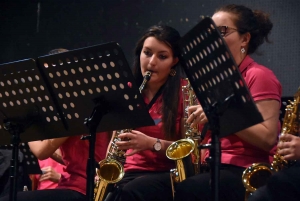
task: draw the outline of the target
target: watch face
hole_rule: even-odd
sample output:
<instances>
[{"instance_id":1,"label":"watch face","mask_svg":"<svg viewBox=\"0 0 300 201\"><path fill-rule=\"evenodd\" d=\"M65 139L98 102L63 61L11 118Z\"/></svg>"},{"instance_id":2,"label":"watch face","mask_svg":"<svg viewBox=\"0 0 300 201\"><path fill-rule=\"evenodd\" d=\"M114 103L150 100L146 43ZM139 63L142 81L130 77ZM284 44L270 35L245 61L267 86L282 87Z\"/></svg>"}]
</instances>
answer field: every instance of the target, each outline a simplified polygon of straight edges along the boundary
<instances>
[{"instance_id":1,"label":"watch face","mask_svg":"<svg viewBox=\"0 0 300 201\"><path fill-rule=\"evenodd\" d=\"M158 142L154 144L154 149L157 151L161 150L161 143Z\"/></svg>"}]
</instances>

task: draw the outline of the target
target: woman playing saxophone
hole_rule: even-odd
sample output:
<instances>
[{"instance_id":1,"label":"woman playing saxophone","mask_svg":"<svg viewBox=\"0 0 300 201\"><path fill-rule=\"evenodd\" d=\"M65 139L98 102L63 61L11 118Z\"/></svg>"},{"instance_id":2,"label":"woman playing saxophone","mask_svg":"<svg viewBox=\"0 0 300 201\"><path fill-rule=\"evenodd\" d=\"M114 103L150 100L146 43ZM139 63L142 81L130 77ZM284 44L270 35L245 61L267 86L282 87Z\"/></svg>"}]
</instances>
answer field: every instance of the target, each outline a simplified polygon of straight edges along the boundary
<instances>
[{"instance_id":1,"label":"woman playing saxophone","mask_svg":"<svg viewBox=\"0 0 300 201\"><path fill-rule=\"evenodd\" d=\"M151 71L151 76L141 93L149 110L149 113L154 120L156 125L147 127L135 128L130 131L117 135L121 139L129 139L129 140L115 142L120 150L126 150L126 161L124 165L125 175L116 185L116 189L122 189L113 193L117 198L114 200L128 200L132 201L137 200L147 200L151 201L156 200L172 201L172 192L169 171L175 167L174 161L169 160L165 154L167 147L174 141L183 138L181 130L182 120L183 114L181 88L184 81L181 78L179 62L179 45L180 35L176 30L168 26L156 25L149 28L138 41L134 53L134 75L136 79L136 83L140 86L147 71Z\"/></svg>"},{"instance_id":2,"label":"woman playing saxophone","mask_svg":"<svg viewBox=\"0 0 300 201\"><path fill-rule=\"evenodd\" d=\"M281 96L281 86L278 80L272 71L265 67L257 63L250 57L264 41L268 41L268 36L272 28L272 24L267 14L261 11L252 11L251 9L241 5L225 5L217 10L212 17L227 45L249 90L256 105L264 120L263 122L227 136L220 139L221 147L220 183L219 193L219 197L221 201L244 200L245 196L245 190L241 178L244 170L253 163L259 161L269 163L274 153L270 153L276 144L277 137L279 132L279 116ZM205 173L190 177L177 185L174 200L211 200L210 173ZM197 106L189 108L196 116L194 123L204 123L204 115L201 106ZM206 151L205 158L209 157L209 151Z\"/></svg>"}]
</instances>

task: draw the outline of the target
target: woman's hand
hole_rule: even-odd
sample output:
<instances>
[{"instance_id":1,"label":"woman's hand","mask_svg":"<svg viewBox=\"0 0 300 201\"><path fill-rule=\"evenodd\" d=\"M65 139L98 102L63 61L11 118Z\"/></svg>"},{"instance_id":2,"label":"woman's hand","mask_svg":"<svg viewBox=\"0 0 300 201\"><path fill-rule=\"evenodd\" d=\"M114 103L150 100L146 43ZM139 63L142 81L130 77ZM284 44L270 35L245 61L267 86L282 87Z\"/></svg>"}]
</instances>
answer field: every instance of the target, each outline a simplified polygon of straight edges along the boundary
<instances>
[{"instance_id":1,"label":"woman's hand","mask_svg":"<svg viewBox=\"0 0 300 201\"><path fill-rule=\"evenodd\" d=\"M40 178L39 180L40 182L42 181L49 180L53 182L58 183L59 179L60 181L61 175L61 174L57 172L50 166L46 167L41 169L43 173Z\"/></svg>"},{"instance_id":2,"label":"woman's hand","mask_svg":"<svg viewBox=\"0 0 300 201\"><path fill-rule=\"evenodd\" d=\"M189 123L191 123L191 127L196 127L198 123L199 124L204 124L208 122L208 120L205 114L201 105L193 105L195 106L190 106L188 109L188 114L189 116L186 122Z\"/></svg>"},{"instance_id":3,"label":"woman's hand","mask_svg":"<svg viewBox=\"0 0 300 201\"><path fill-rule=\"evenodd\" d=\"M281 134L279 138L278 149L279 149L277 153L284 157L283 158L283 159L288 160L295 160L300 159L300 138L296 136L289 134Z\"/></svg>"},{"instance_id":4,"label":"woman's hand","mask_svg":"<svg viewBox=\"0 0 300 201\"><path fill-rule=\"evenodd\" d=\"M132 130L131 132L123 133L118 136L120 138L125 140L123 141L116 142L116 146L117 145L119 150L125 150L132 149L132 152L125 154L125 156L130 156L141 151L149 149L152 149L153 144L156 142L156 139L148 136L141 132L140 131Z\"/></svg>"}]
</instances>

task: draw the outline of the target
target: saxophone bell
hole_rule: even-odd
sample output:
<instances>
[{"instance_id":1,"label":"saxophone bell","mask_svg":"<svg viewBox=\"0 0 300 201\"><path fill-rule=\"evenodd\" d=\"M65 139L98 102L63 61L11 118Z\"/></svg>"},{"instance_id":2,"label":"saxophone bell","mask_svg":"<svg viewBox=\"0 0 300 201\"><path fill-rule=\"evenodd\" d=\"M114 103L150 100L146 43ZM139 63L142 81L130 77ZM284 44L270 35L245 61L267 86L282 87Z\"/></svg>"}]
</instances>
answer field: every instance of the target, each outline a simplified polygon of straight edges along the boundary
<instances>
[{"instance_id":1,"label":"saxophone bell","mask_svg":"<svg viewBox=\"0 0 300 201\"><path fill-rule=\"evenodd\" d=\"M271 177L271 175L275 173L276 171L272 166L272 165L265 163L254 163L243 172L242 179L243 184L246 190L245 196L245 200L247 200L248 196L250 196L254 191L255 193L256 189L266 184L267 180Z\"/></svg>"},{"instance_id":2,"label":"saxophone bell","mask_svg":"<svg viewBox=\"0 0 300 201\"><path fill-rule=\"evenodd\" d=\"M107 158L99 162L99 169L96 169L96 173L100 180L96 185L96 189L95 193L94 198L95 201L99 201L104 200L105 197L107 192L108 185L116 183L122 179L124 175L124 169L122 164L118 161L114 159L110 158Z\"/></svg>"},{"instance_id":3,"label":"saxophone bell","mask_svg":"<svg viewBox=\"0 0 300 201\"><path fill-rule=\"evenodd\" d=\"M193 169L191 156L190 154L194 151L195 147L195 143L193 140L186 138L188 139L182 139L174 142L167 148L166 152L166 156L170 159L176 161L176 169L173 169L169 172L171 172L171 176L175 183L180 182L193 175Z\"/></svg>"}]
</instances>

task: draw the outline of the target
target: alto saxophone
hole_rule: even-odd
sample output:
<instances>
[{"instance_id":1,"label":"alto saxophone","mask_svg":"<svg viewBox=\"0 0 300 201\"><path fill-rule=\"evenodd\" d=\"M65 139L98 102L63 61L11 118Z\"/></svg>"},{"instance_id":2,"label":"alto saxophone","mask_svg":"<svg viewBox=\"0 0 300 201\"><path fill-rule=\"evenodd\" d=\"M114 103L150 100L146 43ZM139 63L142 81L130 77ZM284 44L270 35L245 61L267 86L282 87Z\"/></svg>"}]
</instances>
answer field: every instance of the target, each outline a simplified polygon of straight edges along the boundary
<instances>
[{"instance_id":1,"label":"alto saxophone","mask_svg":"<svg viewBox=\"0 0 300 201\"><path fill-rule=\"evenodd\" d=\"M198 146L199 142L199 132L197 127L191 127L186 121L188 117L188 110L187 112L188 107L194 105L198 104L197 99L188 79L186 79L188 83L184 86L182 86L183 105L184 113L184 122L185 138L174 142L167 148L166 152L166 156L171 160L175 160L176 164L176 168L170 170L170 174L173 196L175 192L174 188L174 184L180 182L184 180L188 177L198 174L200 171L199 163L200 157Z\"/></svg>"},{"instance_id":2,"label":"alto saxophone","mask_svg":"<svg viewBox=\"0 0 300 201\"><path fill-rule=\"evenodd\" d=\"M265 184L267 180L272 174L281 170L285 168L288 168L292 161L288 161L283 159L281 155L280 156L277 151L273 157L273 161L271 164L261 163L254 163L243 172L242 179L244 185L246 189L245 200L247 200L249 195L256 191L256 189ZM284 134L288 133L294 135L299 135L299 130L300 112L299 114L300 106L300 86L297 92L294 96L294 101L288 101L291 103L286 106L286 110L282 126L281 133Z\"/></svg>"},{"instance_id":3,"label":"alto saxophone","mask_svg":"<svg viewBox=\"0 0 300 201\"><path fill-rule=\"evenodd\" d=\"M115 143L122 140L117 136L122 133L129 132L132 130L130 129L122 129L124 130L120 130L116 131L115 135L110 144L109 151L108 149L107 157L99 162L99 170L97 167L96 172L98 179L95 183L94 194L94 199L92 200L99 201L103 201L107 193L107 190L108 184L112 184L116 183L122 179L124 175L124 170L123 166L125 162L126 159L124 155L126 151L122 150L119 150L117 145ZM143 82L139 88L140 94L144 88L149 80L151 76L151 72L149 71L148 70L143 78Z\"/></svg>"}]
</instances>

